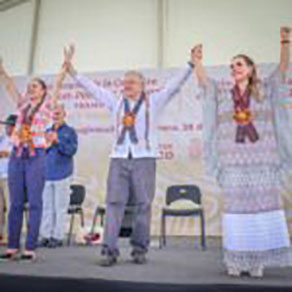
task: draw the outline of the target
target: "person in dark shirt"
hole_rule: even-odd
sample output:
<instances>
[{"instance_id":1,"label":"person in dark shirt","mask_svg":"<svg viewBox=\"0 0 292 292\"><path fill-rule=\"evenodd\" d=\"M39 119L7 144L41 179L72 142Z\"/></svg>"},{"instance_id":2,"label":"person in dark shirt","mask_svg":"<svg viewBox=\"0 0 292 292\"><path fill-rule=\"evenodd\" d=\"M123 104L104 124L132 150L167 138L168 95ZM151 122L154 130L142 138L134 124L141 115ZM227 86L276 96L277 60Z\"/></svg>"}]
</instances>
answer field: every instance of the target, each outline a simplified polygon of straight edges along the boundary
<instances>
[{"instance_id":1,"label":"person in dark shirt","mask_svg":"<svg viewBox=\"0 0 292 292\"><path fill-rule=\"evenodd\" d=\"M62 246L62 242L64 233L64 220L70 200L70 185L74 168L73 157L76 153L78 144L77 135L74 129L66 124L65 119L66 113L63 106L59 104L53 115L53 126L46 131L46 138L48 146L46 152L46 168L45 177L46 181L43 196L43 210L41 228L40 232L41 240L40 245L43 247L48 247L53 248Z\"/></svg>"}]
</instances>

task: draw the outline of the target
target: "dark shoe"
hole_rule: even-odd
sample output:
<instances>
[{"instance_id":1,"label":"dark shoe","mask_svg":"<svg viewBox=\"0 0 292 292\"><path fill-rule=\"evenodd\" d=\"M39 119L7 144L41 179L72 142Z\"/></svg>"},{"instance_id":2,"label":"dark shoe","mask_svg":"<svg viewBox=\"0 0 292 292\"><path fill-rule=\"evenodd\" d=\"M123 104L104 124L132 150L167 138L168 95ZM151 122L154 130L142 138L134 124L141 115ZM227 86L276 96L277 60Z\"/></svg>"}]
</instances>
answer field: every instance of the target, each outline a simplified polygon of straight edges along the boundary
<instances>
[{"instance_id":1,"label":"dark shoe","mask_svg":"<svg viewBox=\"0 0 292 292\"><path fill-rule=\"evenodd\" d=\"M6 253L0 254L0 262L6 262L16 260L18 256L18 252L15 252L11 253Z\"/></svg>"},{"instance_id":2,"label":"dark shoe","mask_svg":"<svg viewBox=\"0 0 292 292\"><path fill-rule=\"evenodd\" d=\"M133 251L131 255L132 255L133 259L133 262L136 264L146 264L147 262L146 253L144 252Z\"/></svg>"},{"instance_id":3,"label":"dark shoe","mask_svg":"<svg viewBox=\"0 0 292 292\"><path fill-rule=\"evenodd\" d=\"M19 258L20 261L25 262L32 262L36 261L36 257L37 258L35 253L23 253Z\"/></svg>"},{"instance_id":4,"label":"dark shoe","mask_svg":"<svg viewBox=\"0 0 292 292\"><path fill-rule=\"evenodd\" d=\"M61 240L56 240L56 243L57 247L62 247L63 245L63 241Z\"/></svg>"},{"instance_id":5,"label":"dark shoe","mask_svg":"<svg viewBox=\"0 0 292 292\"><path fill-rule=\"evenodd\" d=\"M117 256L108 254L102 254L98 262L98 265L104 267L109 267L115 265L117 262Z\"/></svg>"},{"instance_id":6,"label":"dark shoe","mask_svg":"<svg viewBox=\"0 0 292 292\"><path fill-rule=\"evenodd\" d=\"M54 239L56 238L51 238L49 241L48 246L46 247L50 248L54 248L61 247L63 244L62 240Z\"/></svg>"},{"instance_id":7,"label":"dark shoe","mask_svg":"<svg viewBox=\"0 0 292 292\"><path fill-rule=\"evenodd\" d=\"M45 238L44 238L40 241L39 246L40 247L48 247L50 240L51 239Z\"/></svg>"}]
</instances>

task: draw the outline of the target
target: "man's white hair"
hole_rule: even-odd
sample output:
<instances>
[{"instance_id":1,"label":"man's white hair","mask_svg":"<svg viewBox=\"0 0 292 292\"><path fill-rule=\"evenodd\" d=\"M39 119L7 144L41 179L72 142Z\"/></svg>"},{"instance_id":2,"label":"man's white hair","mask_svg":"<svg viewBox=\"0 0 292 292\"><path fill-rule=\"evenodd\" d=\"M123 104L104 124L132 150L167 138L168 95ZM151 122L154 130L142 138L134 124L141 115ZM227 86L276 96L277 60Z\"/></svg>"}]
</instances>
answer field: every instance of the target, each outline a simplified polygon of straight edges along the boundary
<instances>
[{"instance_id":1,"label":"man's white hair","mask_svg":"<svg viewBox=\"0 0 292 292\"><path fill-rule=\"evenodd\" d=\"M132 75L136 76L140 79L143 91L145 87L145 79L144 75L140 72L135 70L130 70L126 72L125 75L126 76Z\"/></svg>"}]
</instances>

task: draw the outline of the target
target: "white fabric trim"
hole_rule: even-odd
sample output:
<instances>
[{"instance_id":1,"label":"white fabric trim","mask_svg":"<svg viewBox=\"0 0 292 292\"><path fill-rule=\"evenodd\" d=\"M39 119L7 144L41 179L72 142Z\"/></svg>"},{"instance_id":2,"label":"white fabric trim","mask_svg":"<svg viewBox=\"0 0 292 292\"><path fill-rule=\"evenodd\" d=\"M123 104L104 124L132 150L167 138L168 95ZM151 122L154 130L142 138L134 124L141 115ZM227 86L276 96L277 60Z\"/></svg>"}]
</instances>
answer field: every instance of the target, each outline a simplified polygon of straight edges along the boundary
<instances>
[{"instance_id":1,"label":"white fabric trim","mask_svg":"<svg viewBox=\"0 0 292 292\"><path fill-rule=\"evenodd\" d=\"M276 249L290 246L290 241L284 211L282 210L253 214L223 214L223 244L225 249L239 251L260 251Z\"/></svg>"}]
</instances>

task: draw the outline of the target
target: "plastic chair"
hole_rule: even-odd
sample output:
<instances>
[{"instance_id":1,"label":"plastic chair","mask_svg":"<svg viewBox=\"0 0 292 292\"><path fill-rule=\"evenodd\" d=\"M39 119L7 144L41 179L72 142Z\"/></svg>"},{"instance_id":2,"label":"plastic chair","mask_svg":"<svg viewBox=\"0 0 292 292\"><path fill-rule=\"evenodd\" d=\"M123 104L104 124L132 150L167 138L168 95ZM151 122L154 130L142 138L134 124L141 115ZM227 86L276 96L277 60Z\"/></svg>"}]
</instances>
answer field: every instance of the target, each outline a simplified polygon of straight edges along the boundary
<instances>
[{"instance_id":1,"label":"plastic chair","mask_svg":"<svg viewBox=\"0 0 292 292\"><path fill-rule=\"evenodd\" d=\"M74 223L75 214L80 214L81 226L84 227L84 214L83 210L82 205L84 201L86 192L84 186L82 185L71 185L70 187L71 191L69 208L67 214L71 215L69 232L68 235L67 245L70 246L72 234Z\"/></svg>"},{"instance_id":2,"label":"plastic chair","mask_svg":"<svg viewBox=\"0 0 292 292\"><path fill-rule=\"evenodd\" d=\"M167 206L162 209L161 222L161 233L159 243L160 248L166 245L166 216L181 217L200 217L201 229L201 246L203 250L206 249L205 227L204 212L201 203L201 192L198 186L194 185L176 185L168 187L166 194L166 204ZM188 209L177 209L171 208L171 204L176 201L180 200L182 199L191 201L195 204L194 208Z\"/></svg>"}]
</instances>

